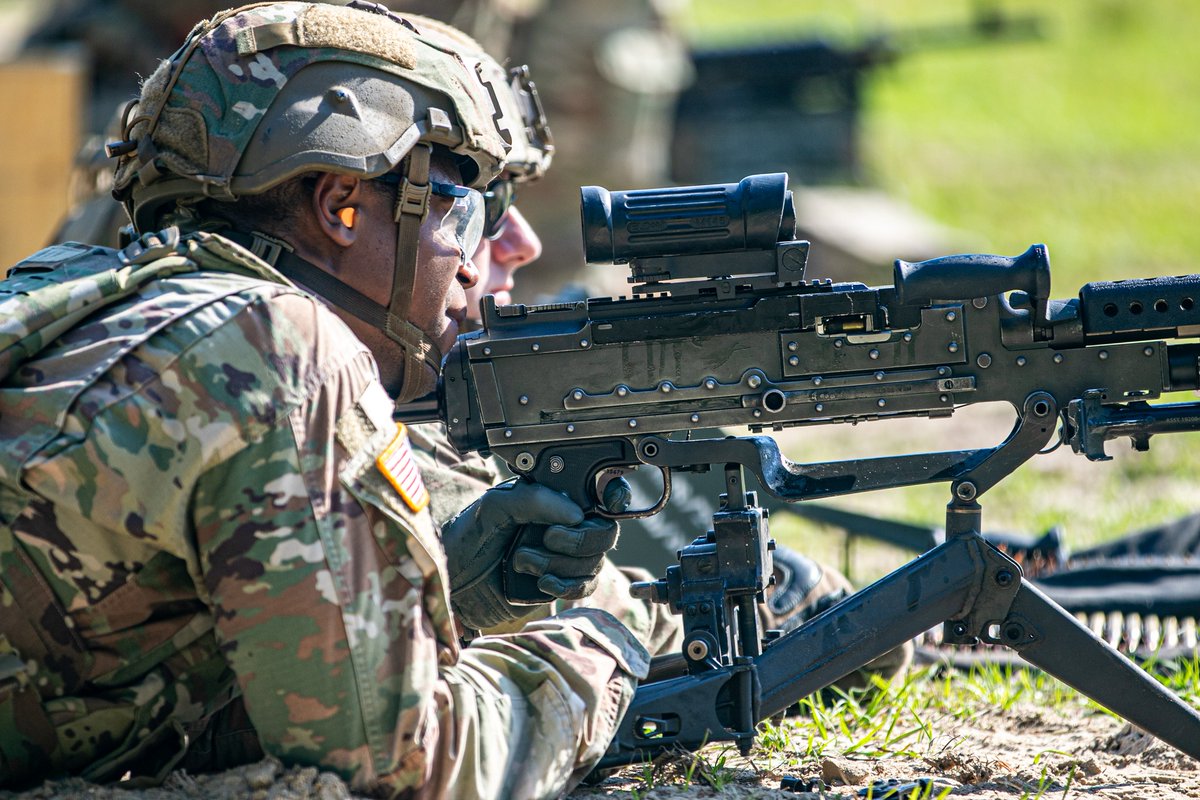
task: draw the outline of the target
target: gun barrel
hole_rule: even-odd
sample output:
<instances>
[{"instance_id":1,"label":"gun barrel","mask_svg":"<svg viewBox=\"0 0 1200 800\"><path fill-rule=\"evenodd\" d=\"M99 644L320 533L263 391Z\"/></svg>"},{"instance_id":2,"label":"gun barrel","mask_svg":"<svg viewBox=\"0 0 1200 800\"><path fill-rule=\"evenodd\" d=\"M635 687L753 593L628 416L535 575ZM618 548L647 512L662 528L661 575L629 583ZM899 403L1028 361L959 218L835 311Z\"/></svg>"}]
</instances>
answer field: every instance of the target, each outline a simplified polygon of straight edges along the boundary
<instances>
[{"instance_id":1,"label":"gun barrel","mask_svg":"<svg viewBox=\"0 0 1200 800\"><path fill-rule=\"evenodd\" d=\"M1090 343L1118 341L1136 341L1161 335L1200 336L1200 311L1196 308L1200 299L1200 275L1192 275L1088 283L1080 289L1080 315L1086 340Z\"/></svg>"}]
</instances>

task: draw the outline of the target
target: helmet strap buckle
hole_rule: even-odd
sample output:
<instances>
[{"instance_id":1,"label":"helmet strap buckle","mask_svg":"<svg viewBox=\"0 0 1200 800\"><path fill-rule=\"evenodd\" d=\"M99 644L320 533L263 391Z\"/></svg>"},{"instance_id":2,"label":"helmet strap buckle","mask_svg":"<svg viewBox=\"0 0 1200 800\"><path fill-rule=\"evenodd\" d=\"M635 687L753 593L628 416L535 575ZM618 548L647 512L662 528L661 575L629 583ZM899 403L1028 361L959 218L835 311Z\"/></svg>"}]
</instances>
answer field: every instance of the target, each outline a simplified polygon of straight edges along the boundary
<instances>
[{"instance_id":1,"label":"helmet strap buckle","mask_svg":"<svg viewBox=\"0 0 1200 800\"><path fill-rule=\"evenodd\" d=\"M286 242L258 231L251 233L252 240L249 248L252 254L274 267L283 251L293 252L292 246Z\"/></svg>"},{"instance_id":2,"label":"helmet strap buckle","mask_svg":"<svg viewBox=\"0 0 1200 800\"><path fill-rule=\"evenodd\" d=\"M409 214L423 220L428 212L431 193L431 186L427 180L423 185L413 183L406 175L399 185L394 213L394 218L398 223L404 214Z\"/></svg>"}]
</instances>

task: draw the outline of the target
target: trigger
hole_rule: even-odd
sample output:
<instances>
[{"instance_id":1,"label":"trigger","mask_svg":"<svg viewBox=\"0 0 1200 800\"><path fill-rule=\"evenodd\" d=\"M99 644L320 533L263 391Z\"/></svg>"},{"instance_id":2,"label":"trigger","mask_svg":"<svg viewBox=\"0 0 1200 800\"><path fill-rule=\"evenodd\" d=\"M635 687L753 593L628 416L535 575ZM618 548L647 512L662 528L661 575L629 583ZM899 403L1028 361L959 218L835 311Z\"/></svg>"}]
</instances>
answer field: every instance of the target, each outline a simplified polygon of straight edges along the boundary
<instances>
[{"instance_id":1,"label":"trigger","mask_svg":"<svg viewBox=\"0 0 1200 800\"><path fill-rule=\"evenodd\" d=\"M613 514L620 514L627 510L632 501L632 491L629 483L623 480L625 476L636 472L637 466L621 467L608 467L602 470L596 475L594 488L595 496L599 501L596 505L599 510ZM618 479L623 479L617 484Z\"/></svg>"},{"instance_id":2,"label":"trigger","mask_svg":"<svg viewBox=\"0 0 1200 800\"><path fill-rule=\"evenodd\" d=\"M612 511L610 504L604 501L613 501L613 497L606 497L606 490L610 483L617 479L633 473L638 468L634 466L625 466L609 467L598 472L595 478L595 497L602 501L596 504L596 515L607 519L618 519L645 518L658 513L666 506L671 494L671 480L669 468L658 467L662 477L662 495L652 506L642 509L626 510L632 498L630 491L620 493L616 496L624 495L620 511Z\"/></svg>"}]
</instances>

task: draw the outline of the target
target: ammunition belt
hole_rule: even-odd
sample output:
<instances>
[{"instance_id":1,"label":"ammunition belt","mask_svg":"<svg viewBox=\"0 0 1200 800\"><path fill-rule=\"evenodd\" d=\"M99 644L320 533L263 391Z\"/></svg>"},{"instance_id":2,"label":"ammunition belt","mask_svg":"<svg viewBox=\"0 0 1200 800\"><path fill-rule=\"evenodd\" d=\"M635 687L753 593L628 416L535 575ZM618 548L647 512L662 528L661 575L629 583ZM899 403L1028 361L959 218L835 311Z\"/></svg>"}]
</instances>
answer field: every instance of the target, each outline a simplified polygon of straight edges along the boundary
<instances>
[{"instance_id":1,"label":"ammunition belt","mask_svg":"<svg viewBox=\"0 0 1200 800\"><path fill-rule=\"evenodd\" d=\"M1182 658L1200 658L1200 624L1196 617L1162 617L1152 614L1116 612L1075 613L1076 619L1109 645L1139 662L1167 662ZM964 668L985 664L1010 664L1028 666L1015 651L1003 647L984 644L969 646L945 644L942 640L942 630L939 626L918 637L915 662L922 665L943 664Z\"/></svg>"}]
</instances>

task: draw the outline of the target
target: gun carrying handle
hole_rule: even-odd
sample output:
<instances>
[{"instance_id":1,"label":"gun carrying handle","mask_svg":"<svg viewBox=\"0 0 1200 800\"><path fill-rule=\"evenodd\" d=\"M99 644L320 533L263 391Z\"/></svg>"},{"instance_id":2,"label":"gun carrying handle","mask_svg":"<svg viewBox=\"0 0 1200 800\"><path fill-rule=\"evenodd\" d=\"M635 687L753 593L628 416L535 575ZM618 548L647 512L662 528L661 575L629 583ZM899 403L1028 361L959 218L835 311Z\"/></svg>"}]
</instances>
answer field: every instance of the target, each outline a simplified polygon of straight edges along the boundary
<instances>
[{"instance_id":1,"label":"gun carrying handle","mask_svg":"<svg viewBox=\"0 0 1200 800\"><path fill-rule=\"evenodd\" d=\"M1050 268L1047 247L1043 244L1036 244L1017 257L975 254L946 256L920 262L896 261L894 267L894 285L899 301L905 304L955 300L995 295L1014 290L1025 291L1032 300L1038 322L1048 324L1047 310L1050 288Z\"/></svg>"}]
</instances>

